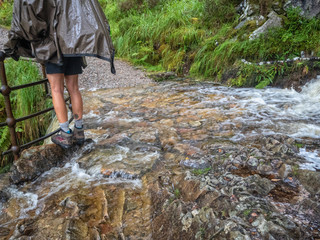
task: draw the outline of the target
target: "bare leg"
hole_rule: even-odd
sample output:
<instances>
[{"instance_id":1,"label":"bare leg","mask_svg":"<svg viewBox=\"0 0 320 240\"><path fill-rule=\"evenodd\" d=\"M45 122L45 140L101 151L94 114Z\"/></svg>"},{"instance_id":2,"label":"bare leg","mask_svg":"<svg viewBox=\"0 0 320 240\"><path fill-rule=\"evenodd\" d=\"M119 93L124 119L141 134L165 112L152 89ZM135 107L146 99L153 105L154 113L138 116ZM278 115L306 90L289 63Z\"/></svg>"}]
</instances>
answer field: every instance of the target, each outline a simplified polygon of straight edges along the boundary
<instances>
[{"instance_id":1,"label":"bare leg","mask_svg":"<svg viewBox=\"0 0 320 240\"><path fill-rule=\"evenodd\" d=\"M75 120L79 120L82 119L83 115L83 103L81 94L79 90L78 81L78 75L67 75L66 77L65 75L66 85L68 90L71 98L72 108L73 113Z\"/></svg>"},{"instance_id":2,"label":"bare leg","mask_svg":"<svg viewBox=\"0 0 320 240\"><path fill-rule=\"evenodd\" d=\"M60 123L64 123L68 121L68 118L66 105L64 99L64 74L47 74L47 77L49 81L51 88L52 95L52 99L54 107L58 120Z\"/></svg>"}]
</instances>

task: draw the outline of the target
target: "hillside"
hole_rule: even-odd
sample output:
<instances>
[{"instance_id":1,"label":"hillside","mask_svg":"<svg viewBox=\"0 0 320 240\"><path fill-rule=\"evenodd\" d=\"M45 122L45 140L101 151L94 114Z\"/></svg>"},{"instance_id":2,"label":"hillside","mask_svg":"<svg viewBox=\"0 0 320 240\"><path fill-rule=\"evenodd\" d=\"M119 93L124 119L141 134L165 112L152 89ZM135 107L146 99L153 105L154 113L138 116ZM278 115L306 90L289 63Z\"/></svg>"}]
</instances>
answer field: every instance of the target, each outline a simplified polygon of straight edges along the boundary
<instances>
[{"instance_id":1,"label":"hillside","mask_svg":"<svg viewBox=\"0 0 320 240\"><path fill-rule=\"evenodd\" d=\"M238 86L256 86L260 88L271 84L286 87L293 86L297 88L316 75L319 70L319 65L317 61L308 61L309 58L320 56L320 44L318 40L320 35L319 5L316 0L300 1L279 0L275 1L265 0L180 0L176 1L160 0L99 0L110 23L113 40L117 50L118 57L127 59L136 64L141 65L152 71L171 71L180 76L188 76L222 82L229 85ZM12 6L13 0L5 0L1 7L0 14L0 25L10 26ZM260 62L273 61L273 64L264 64ZM288 59L295 59L295 61L285 61Z\"/></svg>"},{"instance_id":2,"label":"hillside","mask_svg":"<svg viewBox=\"0 0 320 240\"><path fill-rule=\"evenodd\" d=\"M111 30L116 48L118 57L126 58L137 64L143 65L151 70L162 71L173 71L180 75L190 75L197 78L203 78L218 81L237 86L254 86L263 87L272 83L283 86L300 85L305 81L314 77L318 68L318 63L307 61L300 61L260 65L252 65L243 63L242 58L249 62L258 63L265 61L279 61L303 56L307 57L320 56L320 44L318 40L320 35L320 20L315 17L319 15L320 10L315 1L274 1L262 0L258 1L216 0L191 1L187 0L171 1L161 0L125 0L121 1L107 0L100 0L111 26Z\"/></svg>"}]
</instances>

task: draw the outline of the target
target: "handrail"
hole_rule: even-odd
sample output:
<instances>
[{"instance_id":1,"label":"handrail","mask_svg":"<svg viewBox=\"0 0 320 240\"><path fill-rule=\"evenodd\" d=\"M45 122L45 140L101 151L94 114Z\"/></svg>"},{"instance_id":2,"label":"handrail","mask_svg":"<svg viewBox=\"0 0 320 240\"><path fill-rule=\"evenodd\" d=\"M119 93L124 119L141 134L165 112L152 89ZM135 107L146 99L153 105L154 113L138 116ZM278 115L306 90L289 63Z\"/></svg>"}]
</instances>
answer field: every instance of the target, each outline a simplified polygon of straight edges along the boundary
<instances>
[{"instance_id":1,"label":"handrail","mask_svg":"<svg viewBox=\"0 0 320 240\"><path fill-rule=\"evenodd\" d=\"M16 119L14 118L11 106L10 93L14 91L42 84L45 86L46 97L51 97L47 83L48 83L48 79L46 77L46 72L43 64L42 67L42 71L44 79L39 81L26 84L18 86L10 87L8 86L6 74L5 69L4 61L7 57L5 53L0 51L0 77L2 85L0 89L0 94L4 95L5 103L5 109L7 118L6 122L0 123L0 128L7 126L9 127L11 144L11 149L2 153L3 156L8 154L13 153L15 161L19 158L21 150L30 147L30 146L48 138L55 134L61 130L60 128L44 136L27 143L23 145L18 145L16 133L15 128L16 123L35 117L53 110L53 107L31 114L27 116ZM64 102L71 101L69 96ZM20 60L27 60L25 57ZM70 122L74 119L72 117L69 122ZM70 110L71 108L71 102L70 104Z\"/></svg>"}]
</instances>

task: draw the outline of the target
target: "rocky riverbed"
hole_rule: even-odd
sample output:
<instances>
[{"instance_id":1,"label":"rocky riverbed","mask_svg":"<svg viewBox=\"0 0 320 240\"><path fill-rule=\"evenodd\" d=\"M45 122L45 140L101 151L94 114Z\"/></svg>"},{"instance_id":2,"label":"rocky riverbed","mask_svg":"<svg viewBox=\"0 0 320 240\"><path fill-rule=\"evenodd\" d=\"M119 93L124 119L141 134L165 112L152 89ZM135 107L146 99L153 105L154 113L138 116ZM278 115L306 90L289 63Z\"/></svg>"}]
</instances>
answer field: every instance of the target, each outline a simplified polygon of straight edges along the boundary
<instances>
[{"instance_id":1,"label":"rocky riverbed","mask_svg":"<svg viewBox=\"0 0 320 240\"><path fill-rule=\"evenodd\" d=\"M319 120L314 111L318 110L317 97L310 92L319 90L319 79L299 94L292 90L270 89L261 90L249 89L237 89L215 86L210 83L187 83L167 82L136 87L83 92L85 105L86 143L83 147L65 151L54 145L35 147L24 152L22 157L15 165L12 172L2 176L0 182L0 239L203 239L320 239L319 169Z\"/></svg>"}]
</instances>

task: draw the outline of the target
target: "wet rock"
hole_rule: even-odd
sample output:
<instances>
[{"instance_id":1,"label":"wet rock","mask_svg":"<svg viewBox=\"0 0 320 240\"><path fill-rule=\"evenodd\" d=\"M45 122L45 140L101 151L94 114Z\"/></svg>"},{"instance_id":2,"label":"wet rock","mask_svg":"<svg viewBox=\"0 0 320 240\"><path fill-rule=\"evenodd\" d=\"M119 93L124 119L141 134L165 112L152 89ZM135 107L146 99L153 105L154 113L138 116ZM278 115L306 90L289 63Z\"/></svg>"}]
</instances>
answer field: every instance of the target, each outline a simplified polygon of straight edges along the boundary
<instances>
[{"instance_id":1,"label":"wet rock","mask_svg":"<svg viewBox=\"0 0 320 240\"><path fill-rule=\"evenodd\" d=\"M89 234L89 230L87 224L82 221L83 220L77 219L72 219L74 220L70 220L68 225L67 228L66 235L66 239L89 239L90 235Z\"/></svg>"},{"instance_id":2,"label":"wet rock","mask_svg":"<svg viewBox=\"0 0 320 240\"><path fill-rule=\"evenodd\" d=\"M256 168L257 167L259 163L258 159L254 158L255 157L250 157L247 163L249 167L250 166L252 168Z\"/></svg>"},{"instance_id":3,"label":"wet rock","mask_svg":"<svg viewBox=\"0 0 320 240\"><path fill-rule=\"evenodd\" d=\"M308 18L319 17L320 13L320 1L318 0L288 0L285 5L284 8L287 9L291 7L298 7L302 9L302 14L306 17Z\"/></svg>"},{"instance_id":4,"label":"wet rock","mask_svg":"<svg viewBox=\"0 0 320 240\"><path fill-rule=\"evenodd\" d=\"M179 180L180 184L178 185L179 193L184 201L189 201L193 202L197 200L200 196L206 193L206 190L200 188L200 182L198 181L193 180L189 181L183 181Z\"/></svg>"},{"instance_id":5,"label":"wet rock","mask_svg":"<svg viewBox=\"0 0 320 240\"><path fill-rule=\"evenodd\" d=\"M58 164L62 162L65 156L65 151L57 145L51 144L53 145L48 145L33 147L22 152L21 157L14 163L12 172L11 177L12 182L16 184L24 182L33 180L38 177L43 173L54 167L58 166Z\"/></svg>"},{"instance_id":6,"label":"wet rock","mask_svg":"<svg viewBox=\"0 0 320 240\"><path fill-rule=\"evenodd\" d=\"M280 177L280 178L284 179L288 177L288 176L292 174L292 168L291 166L286 164L282 164L282 165L278 172Z\"/></svg>"},{"instance_id":7,"label":"wet rock","mask_svg":"<svg viewBox=\"0 0 320 240\"><path fill-rule=\"evenodd\" d=\"M265 135L264 130L275 132L282 126L265 125L254 117L253 109L246 109L248 102L241 89L236 90L239 96L221 86L217 88L208 83L203 84L164 82L158 85L120 90L104 90L97 93L88 93L86 101L88 123L86 133L93 140L67 157L65 164L55 168L31 182L12 187L8 182L0 180L1 213L0 218L0 233L7 239L159 239L296 239L310 239L318 237L313 230L320 228L318 217L320 213L317 175L300 175L300 182L294 178L300 174L295 165L301 161L293 139L280 133ZM27 169L32 175L33 165L26 160ZM19 163L15 171L22 169L24 163ZM37 150L28 157L41 155ZM264 118L268 115L262 110ZM248 95L252 97L251 88ZM313 139L309 138L310 146ZM258 105L262 108L267 105Z\"/></svg>"},{"instance_id":8,"label":"wet rock","mask_svg":"<svg viewBox=\"0 0 320 240\"><path fill-rule=\"evenodd\" d=\"M261 196L267 196L269 193L275 186L269 179L260 177L259 175L254 175L247 178L249 184L248 188L249 192L254 193L252 194L257 194Z\"/></svg>"},{"instance_id":9,"label":"wet rock","mask_svg":"<svg viewBox=\"0 0 320 240\"><path fill-rule=\"evenodd\" d=\"M302 185L313 195L320 195L320 190L319 186L320 180L320 172L316 172L305 170L299 170L298 174L298 178Z\"/></svg>"},{"instance_id":10,"label":"wet rock","mask_svg":"<svg viewBox=\"0 0 320 240\"><path fill-rule=\"evenodd\" d=\"M158 132L156 129L149 128L137 128L138 132L134 133L131 138L132 138L132 140L139 142L153 143L157 140L157 136Z\"/></svg>"},{"instance_id":11,"label":"wet rock","mask_svg":"<svg viewBox=\"0 0 320 240\"><path fill-rule=\"evenodd\" d=\"M4 203L8 201L10 197L10 194L8 192L4 191L0 191L0 203Z\"/></svg>"},{"instance_id":12,"label":"wet rock","mask_svg":"<svg viewBox=\"0 0 320 240\"><path fill-rule=\"evenodd\" d=\"M260 215L252 224L252 226L256 227L263 237L267 237L271 236L269 234L274 237L286 236L286 231L281 227L277 225L270 221L268 221L262 216L264 215Z\"/></svg>"},{"instance_id":13,"label":"wet rock","mask_svg":"<svg viewBox=\"0 0 320 240\"><path fill-rule=\"evenodd\" d=\"M187 159L180 162L181 167L182 166L188 167L189 168L198 169L202 169L209 168L210 167L210 163L204 159Z\"/></svg>"},{"instance_id":14,"label":"wet rock","mask_svg":"<svg viewBox=\"0 0 320 240\"><path fill-rule=\"evenodd\" d=\"M269 29L278 27L282 27L282 19L273 11L268 14L268 20L260 27L253 32L249 37L250 40L253 40L257 38L262 34L266 33Z\"/></svg>"}]
</instances>

